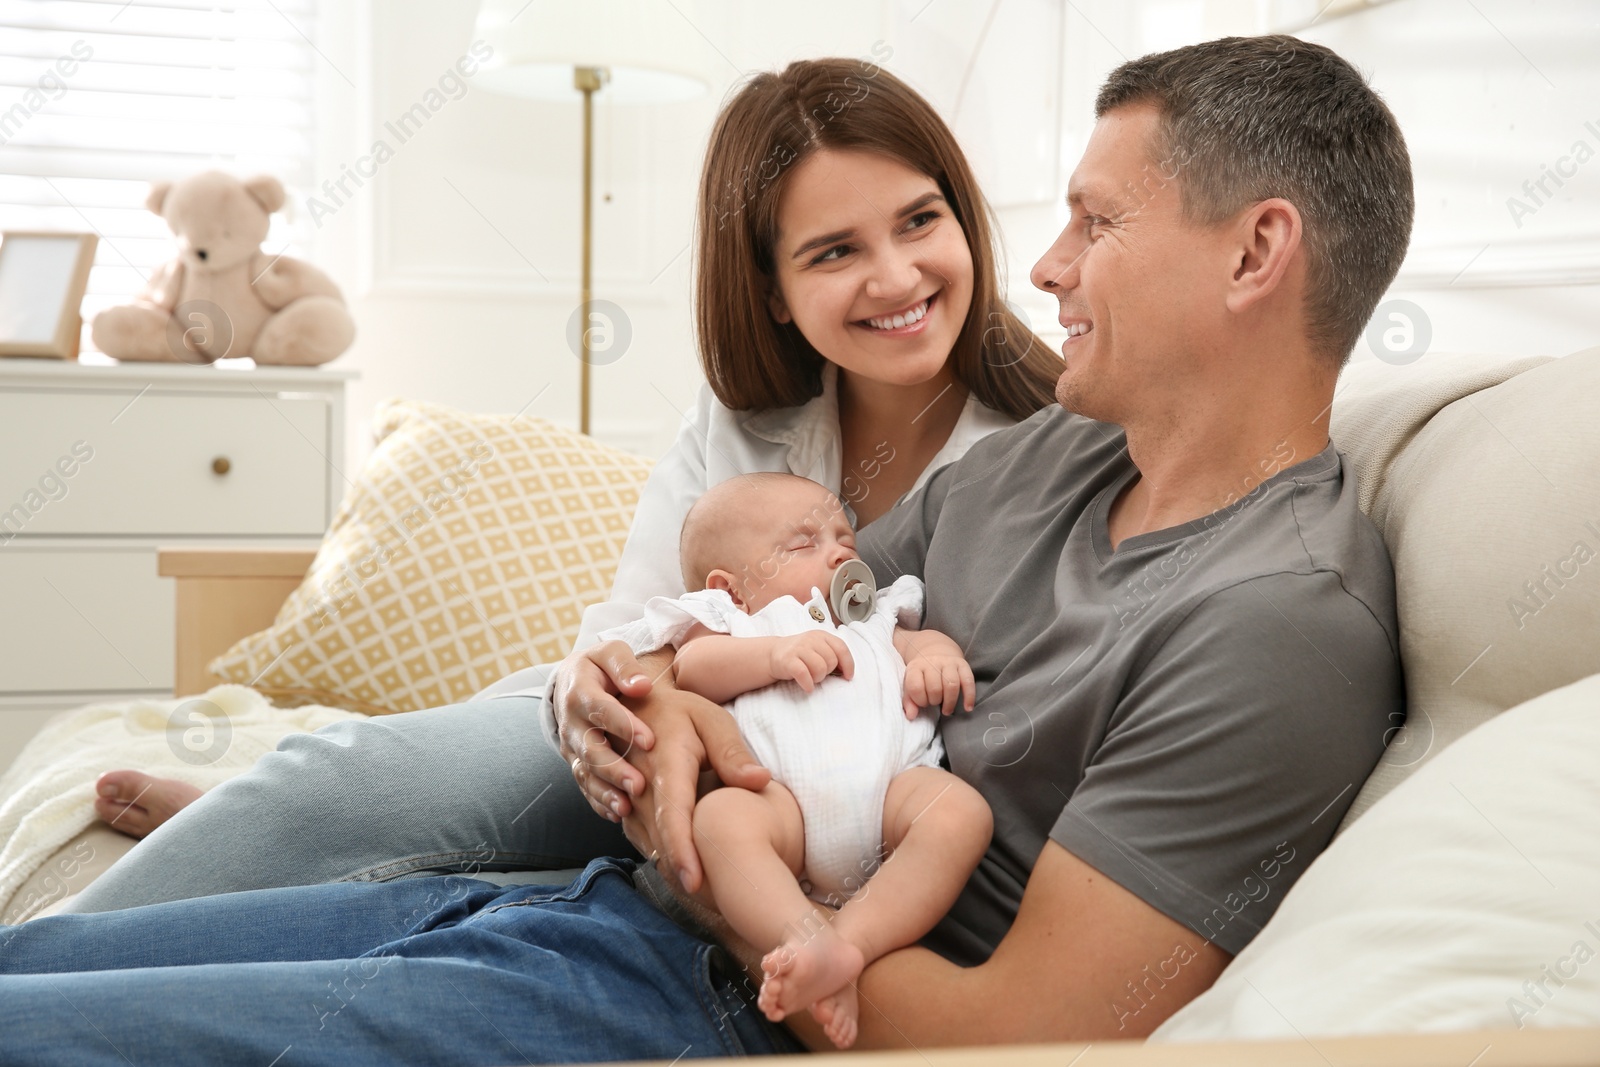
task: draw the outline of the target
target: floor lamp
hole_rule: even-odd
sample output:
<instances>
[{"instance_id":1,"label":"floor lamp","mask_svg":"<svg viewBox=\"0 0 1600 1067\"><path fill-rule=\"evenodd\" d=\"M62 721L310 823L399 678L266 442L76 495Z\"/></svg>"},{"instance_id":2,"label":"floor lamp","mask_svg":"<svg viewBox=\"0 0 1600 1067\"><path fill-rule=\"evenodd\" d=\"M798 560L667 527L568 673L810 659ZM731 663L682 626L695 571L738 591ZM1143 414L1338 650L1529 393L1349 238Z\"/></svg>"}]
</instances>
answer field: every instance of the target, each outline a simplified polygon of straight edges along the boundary
<instances>
[{"instance_id":1,"label":"floor lamp","mask_svg":"<svg viewBox=\"0 0 1600 1067\"><path fill-rule=\"evenodd\" d=\"M475 34L494 50L474 80L492 91L538 100L567 101L581 93L583 127L580 292L581 304L579 430L590 433L591 347L593 108L595 94L602 91L617 104L665 103L690 99L706 92L710 85L704 44L692 22L692 5L664 0L482 0L478 14Z\"/></svg>"}]
</instances>

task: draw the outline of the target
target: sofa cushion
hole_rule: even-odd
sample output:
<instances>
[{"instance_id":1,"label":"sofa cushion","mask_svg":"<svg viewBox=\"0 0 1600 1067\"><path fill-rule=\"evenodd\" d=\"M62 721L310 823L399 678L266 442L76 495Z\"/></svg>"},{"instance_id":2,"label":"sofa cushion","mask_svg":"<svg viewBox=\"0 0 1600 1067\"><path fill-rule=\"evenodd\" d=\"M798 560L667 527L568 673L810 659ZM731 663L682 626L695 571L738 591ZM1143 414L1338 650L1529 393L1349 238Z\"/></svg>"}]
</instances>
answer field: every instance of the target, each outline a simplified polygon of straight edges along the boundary
<instances>
[{"instance_id":1,"label":"sofa cushion","mask_svg":"<svg viewBox=\"0 0 1600 1067\"><path fill-rule=\"evenodd\" d=\"M1433 758L1334 841L1296 883L1264 930L1238 955L1210 989L1156 1029L1152 1041L1290 1038L1366 1033L1600 1025L1600 867L1591 844L1600 837L1600 674L1534 699L1494 718Z\"/></svg>"},{"instance_id":2,"label":"sofa cushion","mask_svg":"<svg viewBox=\"0 0 1600 1067\"><path fill-rule=\"evenodd\" d=\"M1428 758L1489 718L1529 698L1600 670L1600 497L1600 419L1594 418L1594 397L1600 394L1600 348L1557 359L1490 360L1441 355L1407 366L1368 363L1348 372L1334 405L1332 436L1357 467L1363 504L1382 535L1394 561L1408 717L1341 824L1348 825Z\"/></svg>"},{"instance_id":3,"label":"sofa cushion","mask_svg":"<svg viewBox=\"0 0 1600 1067\"><path fill-rule=\"evenodd\" d=\"M1437 354L1422 362L1398 366L1375 360L1347 364L1339 379L1330 416L1330 437L1351 459L1358 476L1359 507L1382 527L1396 496L1388 481L1391 467L1435 415L1465 397L1497 385L1554 357L1542 356L1514 358L1473 354Z\"/></svg>"},{"instance_id":4,"label":"sofa cushion","mask_svg":"<svg viewBox=\"0 0 1600 1067\"><path fill-rule=\"evenodd\" d=\"M378 443L347 492L303 584L287 600L270 628L245 638L208 666L220 678L253 686L281 704L308 701L372 713L401 712L458 703L514 670L563 657L575 639L583 609L607 594L650 463L534 417L468 414L436 404L389 399L372 416Z\"/></svg>"}]
</instances>

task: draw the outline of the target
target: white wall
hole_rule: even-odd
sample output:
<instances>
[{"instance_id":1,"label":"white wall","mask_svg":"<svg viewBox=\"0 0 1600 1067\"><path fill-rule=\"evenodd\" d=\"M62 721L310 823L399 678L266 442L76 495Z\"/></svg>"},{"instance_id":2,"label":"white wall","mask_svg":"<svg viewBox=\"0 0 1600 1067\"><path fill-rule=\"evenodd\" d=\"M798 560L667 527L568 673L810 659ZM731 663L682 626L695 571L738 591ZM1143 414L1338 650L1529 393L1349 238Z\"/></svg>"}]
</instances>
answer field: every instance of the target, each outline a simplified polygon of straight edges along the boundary
<instances>
[{"instance_id":1,"label":"white wall","mask_svg":"<svg viewBox=\"0 0 1600 1067\"><path fill-rule=\"evenodd\" d=\"M579 362L565 340L568 322L578 304L581 108L498 96L476 85L441 107L403 144L385 126L413 106L472 43L475 4L453 0L327 0L318 45L325 55L318 157L324 178L376 156L374 141L385 140L393 154L329 216L320 210L312 256L336 275L351 301L360 328L356 345L337 365L362 371L351 397L349 456L354 464L370 449L370 410L376 401L391 394L421 397L471 410L528 413L576 426ZM594 296L620 306L633 336L621 358L594 369L594 434L615 444L655 456L671 443L701 381L691 338L690 243L699 166L712 119L726 91L742 73L814 54L866 55L886 33L883 10L844 0L798 7L724 1L684 7L720 56L714 91L697 101L646 108L596 104Z\"/></svg>"},{"instance_id":2,"label":"white wall","mask_svg":"<svg viewBox=\"0 0 1600 1067\"><path fill-rule=\"evenodd\" d=\"M698 166L715 107L742 72L821 54L870 55L879 41L895 49L886 65L921 89L951 120L996 205L1009 255L1012 298L1046 336L1055 331L1053 303L1027 286L1027 269L1062 223L1061 194L1092 123L1092 96L1103 75L1124 58L1229 32L1259 32L1279 5L1243 0L1004 0L838 0L800 5L762 0L679 0L721 59L715 91L698 101L643 109L597 107L595 295L624 309L633 339L618 362L595 368L595 431L600 438L653 455L669 445L700 381L691 338L689 246ZM357 463L369 447L371 405L397 393L484 411L520 410L575 426L578 364L564 337L577 302L579 107L502 98L472 84L402 144L383 126L416 103L472 42L475 5L461 0L327 0L317 39L323 55L318 159L322 177L336 177L386 139L394 155L317 228L311 255L334 272L352 300L361 335L342 363L364 375L352 394L350 460ZM1430 324L1432 351L1566 352L1600 342L1595 306L1600 270L1600 161L1571 162L1579 140L1600 153L1600 33L1590 5L1557 2L1400 0L1305 31L1355 61L1391 103L1408 135L1417 171L1418 219L1411 255L1391 295L1416 304ZM1573 176L1516 226L1505 201L1564 157Z\"/></svg>"},{"instance_id":3,"label":"white wall","mask_svg":"<svg viewBox=\"0 0 1600 1067\"><path fill-rule=\"evenodd\" d=\"M1427 352L1565 353L1600 344L1600 71L1600 21L1595 4L1549 0L1533 5L1513 0L1400 0L1303 29L1299 35L1331 46L1362 70L1394 111L1406 134L1413 161L1418 207L1409 258L1376 316L1388 328L1403 326L1389 314L1405 314L1414 329L1432 333ZM1091 129L1093 96L1104 75L1126 58L1216 36L1276 31L1270 10L1285 4L1194 0L1076 0L1067 8L1063 89L1062 186ZM1036 330L1053 330L1054 303L1029 292L1023 272L1061 226L1065 212L1057 202L1001 208L1012 258L1013 298L1029 312ZM1564 159L1568 177L1530 214L1509 211L1506 200L1514 195L1531 204L1521 186ZM1376 357L1364 338L1355 360ZM1392 300L1407 301L1420 311L1389 305ZM1577 165L1585 151L1597 158Z\"/></svg>"},{"instance_id":4,"label":"white wall","mask_svg":"<svg viewBox=\"0 0 1600 1067\"><path fill-rule=\"evenodd\" d=\"M1594 3L1548 0L1535 4L1512 0L1401 0L1391 5L1323 25L1305 34L1351 58L1381 91L1405 129L1416 172L1417 214L1410 255L1389 296L1415 303L1432 327L1432 350L1564 354L1600 343L1600 162L1562 162L1581 143L1588 156L1600 155L1600 23ZM1557 164L1572 177L1545 181L1545 193L1523 189Z\"/></svg>"}]
</instances>

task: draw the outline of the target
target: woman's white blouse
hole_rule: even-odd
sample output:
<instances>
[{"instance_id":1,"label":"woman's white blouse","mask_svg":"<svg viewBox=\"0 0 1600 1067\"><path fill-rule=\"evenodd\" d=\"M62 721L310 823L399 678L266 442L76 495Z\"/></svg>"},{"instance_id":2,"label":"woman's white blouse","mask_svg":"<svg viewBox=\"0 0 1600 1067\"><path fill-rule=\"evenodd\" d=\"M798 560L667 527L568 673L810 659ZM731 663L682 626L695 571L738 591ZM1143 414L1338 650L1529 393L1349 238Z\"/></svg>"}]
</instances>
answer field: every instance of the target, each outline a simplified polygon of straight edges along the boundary
<instances>
[{"instance_id":1,"label":"woman's white blouse","mask_svg":"<svg viewBox=\"0 0 1600 1067\"><path fill-rule=\"evenodd\" d=\"M702 386L697 403L670 450L653 469L643 489L608 600L585 610L575 648L589 647L598 632L635 621L644 615L644 604L653 597L677 598L686 592L679 565L679 534L688 509L708 487L738 475L759 472L788 472L817 481L842 498L844 477L837 399L837 368L826 364L821 394L801 406L761 411L733 411L720 404L708 386ZM978 439L1015 423L1013 419L980 403L969 394L962 412L946 443L919 475L911 491L921 487L933 471L960 458ZM520 695L543 695L556 664L543 664L514 672L475 695L473 700ZM554 718L546 704L542 715L546 739L556 747ZM850 472L871 492L871 480L862 472Z\"/></svg>"}]
</instances>

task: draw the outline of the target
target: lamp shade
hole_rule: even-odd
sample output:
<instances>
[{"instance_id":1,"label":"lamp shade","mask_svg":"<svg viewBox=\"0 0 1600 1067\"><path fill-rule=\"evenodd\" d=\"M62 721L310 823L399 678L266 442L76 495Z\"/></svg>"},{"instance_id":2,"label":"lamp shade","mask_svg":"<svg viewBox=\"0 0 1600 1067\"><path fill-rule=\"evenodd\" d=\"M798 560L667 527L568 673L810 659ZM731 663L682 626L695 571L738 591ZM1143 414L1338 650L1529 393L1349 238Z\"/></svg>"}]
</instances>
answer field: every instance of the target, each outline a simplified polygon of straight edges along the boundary
<instances>
[{"instance_id":1,"label":"lamp shade","mask_svg":"<svg viewBox=\"0 0 1600 1067\"><path fill-rule=\"evenodd\" d=\"M694 5L682 0L512 0L482 0L475 33L495 50L478 74L477 83L496 92L545 100L577 99L572 77L574 67L601 67L610 70L604 93L618 104L663 103L695 98L709 90L718 64L726 65L696 27Z\"/></svg>"}]
</instances>

